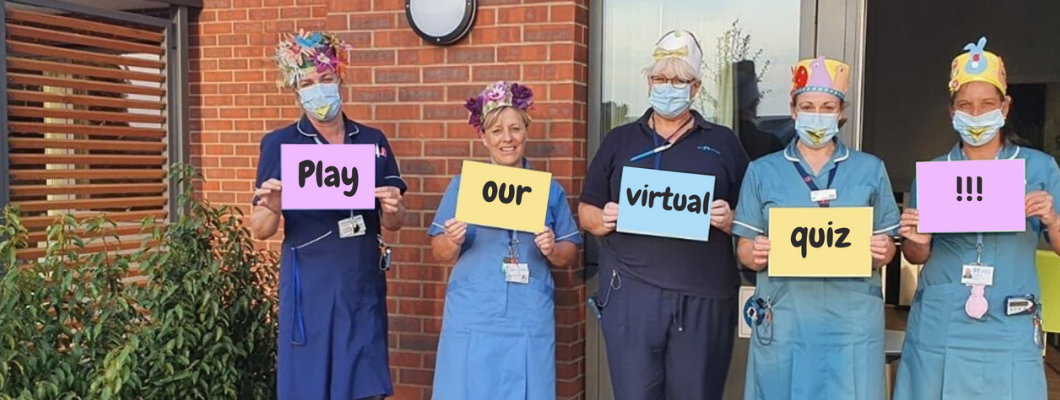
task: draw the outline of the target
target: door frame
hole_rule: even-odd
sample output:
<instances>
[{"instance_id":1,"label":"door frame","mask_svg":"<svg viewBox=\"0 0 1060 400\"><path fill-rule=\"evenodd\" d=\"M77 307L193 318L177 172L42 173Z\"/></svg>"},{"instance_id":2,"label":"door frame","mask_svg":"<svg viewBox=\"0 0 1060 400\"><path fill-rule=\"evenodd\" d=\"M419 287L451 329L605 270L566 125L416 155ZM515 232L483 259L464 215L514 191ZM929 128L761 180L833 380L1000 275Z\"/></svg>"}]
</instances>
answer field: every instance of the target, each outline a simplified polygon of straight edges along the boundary
<instances>
[{"instance_id":1,"label":"door frame","mask_svg":"<svg viewBox=\"0 0 1060 400\"><path fill-rule=\"evenodd\" d=\"M849 146L855 149L861 149L863 108L860 96L864 86L864 52L867 0L797 0L801 2L800 25L800 60L820 54L846 62L852 68L850 99L847 114L848 121L841 130L840 137ZM606 134L603 130L602 92L604 27L604 8L608 0L592 1L589 7L589 55L587 143L586 171ZM609 400L613 398L602 335L598 322L591 311L586 310L585 339L585 386L586 400ZM585 278L587 295L595 293L599 286L598 263L599 245L596 237L585 241ZM730 375L737 372L741 377L744 371L730 371ZM733 362L740 366L744 362Z\"/></svg>"}]
</instances>

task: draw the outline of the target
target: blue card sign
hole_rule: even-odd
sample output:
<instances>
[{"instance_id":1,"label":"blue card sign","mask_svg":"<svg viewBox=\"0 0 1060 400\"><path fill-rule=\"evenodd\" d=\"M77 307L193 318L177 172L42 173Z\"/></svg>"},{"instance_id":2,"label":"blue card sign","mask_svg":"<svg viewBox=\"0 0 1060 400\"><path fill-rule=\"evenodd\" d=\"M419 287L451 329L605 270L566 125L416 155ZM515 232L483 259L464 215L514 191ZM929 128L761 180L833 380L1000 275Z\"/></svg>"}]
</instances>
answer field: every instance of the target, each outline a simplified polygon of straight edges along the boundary
<instances>
[{"instance_id":1,"label":"blue card sign","mask_svg":"<svg viewBox=\"0 0 1060 400\"><path fill-rule=\"evenodd\" d=\"M623 167L617 226L618 232L701 241L708 241L710 229L710 206L713 200L715 177L711 176L628 167Z\"/></svg>"}]
</instances>

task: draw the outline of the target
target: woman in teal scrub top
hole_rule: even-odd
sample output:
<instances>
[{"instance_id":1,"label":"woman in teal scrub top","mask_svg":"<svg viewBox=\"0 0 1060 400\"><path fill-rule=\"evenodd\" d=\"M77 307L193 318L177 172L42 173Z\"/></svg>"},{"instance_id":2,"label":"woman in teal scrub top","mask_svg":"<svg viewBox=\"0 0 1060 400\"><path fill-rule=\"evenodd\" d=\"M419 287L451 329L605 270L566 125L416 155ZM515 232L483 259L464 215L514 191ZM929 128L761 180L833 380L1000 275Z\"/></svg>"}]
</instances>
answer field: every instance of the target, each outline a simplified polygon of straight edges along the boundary
<instances>
[{"instance_id":1,"label":"woman in teal scrub top","mask_svg":"<svg viewBox=\"0 0 1060 400\"><path fill-rule=\"evenodd\" d=\"M752 162L743 184L733 230L739 238L738 255L742 264L758 272L756 293L745 308L754 312L761 322L750 321L753 331L745 385L745 400L884 400L884 324L882 290L878 269L894 257L895 247L891 237L899 226L899 213L884 164L876 157L850 149L836 138L846 101L845 97L850 69L847 65L822 58L801 62L795 69L792 110L798 136L786 149ZM766 269L770 246L769 209L777 207L873 207L873 236L853 240L869 240L874 270L870 278L788 278L770 277ZM786 237L778 232L774 237Z\"/></svg>"},{"instance_id":2,"label":"woman in teal scrub top","mask_svg":"<svg viewBox=\"0 0 1060 400\"><path fill-rule=\"evenodd\" d=\"M1008 96L1003 59L985 50L985 38L966 47L969 51L954 59L950 86L952 123L962 140L948 153L935 161L1013 159L1024 159L1026 167L1026 228L1024 232L990 233L921 234L917 232L918 220L916 186L914 181L911 208L903 212L900 233L905 239L901 247L906 258L914 264L924 264L911 312L901 361L897 375L894 400L1045 400L1047 395L1042 354L1044 344L1037 310L1010 316L1006 314L1006 297L1040 299L1040 292L1035 259L1040 236L1044 233L1054 251L1060 253L1060 218L1056 215L1054 197L1060 195L1060 169L1053 158L1039 151L1018 146L1002 130L1011 102ZM977 263L992 267L993 275L991 285L967 286L962 282L964 266Z\"/></svg>"}]
</instances>

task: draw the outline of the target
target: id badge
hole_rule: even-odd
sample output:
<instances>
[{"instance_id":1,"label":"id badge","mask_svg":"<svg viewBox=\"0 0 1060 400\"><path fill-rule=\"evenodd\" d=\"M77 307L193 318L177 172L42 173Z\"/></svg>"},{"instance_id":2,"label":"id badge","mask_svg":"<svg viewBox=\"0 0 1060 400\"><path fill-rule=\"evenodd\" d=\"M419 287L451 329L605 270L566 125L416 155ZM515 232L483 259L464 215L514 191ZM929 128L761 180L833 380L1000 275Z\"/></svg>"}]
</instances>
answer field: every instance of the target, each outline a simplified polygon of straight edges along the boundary
<instances>
[{"instance_id":1,"label":"id badge","mask_svg":"<svg viewBox=\"0 0 1060 400\"><path fill-rule=\"evenodd\" d=\"M831 201L837 199L837 189L827 189L825 190L819 190L811 191L811 201L814 202Z\"/></svg>"},{"instance_id":2,"label":"id badge","mask_svg":"<svg viewBox=\"0 0 1060 400\"><path fill-rule=\"evenodd\" d=\"M985 265L964 265L962 269L962 274L961 283L965 285L972 286L978 285L981 286L991 286L993 282L994 267Z\"/></svg>"},{"instance_id":3,"label":"id badge","mask_svg":"<svg viewBox=\"0 0 1060 400\"><path fill-rule=\"evenodd\" d=\"M507 282L523 284L529 284L529 273L528 264L524 263L505 263L503 266Z\"/></svg>"},{"instance_id":4,"label":"id badge","mask_svg":"<svg viewBox=\"0 0 1060 400\"><path fill-rule=\"evenodd\" d=\"M339 228L340 238L347 238L361 236L366 233L366 228L363 217L362 215L358 215L338 221Z\"/></svg>"}]
</instances>

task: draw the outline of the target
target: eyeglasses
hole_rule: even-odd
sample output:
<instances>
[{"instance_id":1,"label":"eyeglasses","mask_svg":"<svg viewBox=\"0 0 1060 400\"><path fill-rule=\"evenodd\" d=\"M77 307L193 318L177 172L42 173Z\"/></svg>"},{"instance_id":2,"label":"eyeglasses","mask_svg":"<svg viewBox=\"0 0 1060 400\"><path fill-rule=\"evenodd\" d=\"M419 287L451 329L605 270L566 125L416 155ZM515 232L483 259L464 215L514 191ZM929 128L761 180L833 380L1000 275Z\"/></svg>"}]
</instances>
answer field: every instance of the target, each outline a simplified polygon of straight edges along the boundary
<instances>
[{"instance_id":1,"label":"eyeglasses","mask_svg":"<svg viewBox=\"0 0 1060 400\"><path fill-rule=\"evenodd\" d=\"M661 76L650 76L650 82L654 85L659 85L668 83L672 86L676 88L682 89L688 86L694 82L690 80L686 80L678 78L668 78Z\"/></svg>"}]
</instances>

